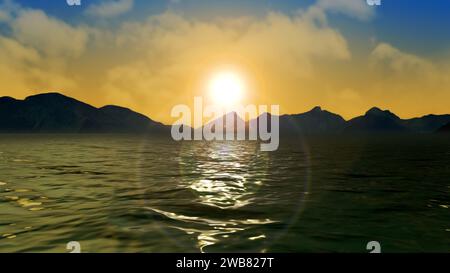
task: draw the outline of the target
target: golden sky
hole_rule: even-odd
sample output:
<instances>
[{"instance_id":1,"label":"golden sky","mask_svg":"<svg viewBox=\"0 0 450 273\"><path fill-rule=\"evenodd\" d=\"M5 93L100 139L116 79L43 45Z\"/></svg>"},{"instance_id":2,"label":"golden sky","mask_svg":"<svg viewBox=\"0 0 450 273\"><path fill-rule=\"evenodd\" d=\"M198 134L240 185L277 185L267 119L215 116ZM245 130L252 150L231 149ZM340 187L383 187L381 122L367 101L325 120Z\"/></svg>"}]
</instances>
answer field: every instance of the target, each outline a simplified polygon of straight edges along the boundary
<instances>
[{"instance_id":1,"label":"golden sky","mask_svg":"<svg viewBox=\"0 0 450 273\"><path fill-rule=\"evenodd\" d=\"M375 16L367 8L353 9L324 5L319 2L291 13L268 11L263 14L204 18L191 16L170 9L157 14L152 14L141 20L116 20L112 26L105 18L93 21L67 22L42 10L12 5L0 11L0 26L8 30L0 34L0 96L10 96L21 99L32 94L56 91L99 107L108 104L121 105L145 114L155 120L171 124L170 110L177 104L192 104L194 95L205 95L207 83L214 74L221 71L233 71L243 78L247 85L244 103L263 104L279 104L281 113L301 113L319 105L328 110L340 114L346 119L362 114L373 106L389 109L404 118L433 113L450 113L450 54L435 59L406 51L389 42L373 37L364 41L344 35L345 31L329 23L330 11L344 11L356 15L355 22L363 23ZM90 9L85 16L89 16L96 10ZM110 9L105 17L114 16Z\"/></svg>"}]
</instances>

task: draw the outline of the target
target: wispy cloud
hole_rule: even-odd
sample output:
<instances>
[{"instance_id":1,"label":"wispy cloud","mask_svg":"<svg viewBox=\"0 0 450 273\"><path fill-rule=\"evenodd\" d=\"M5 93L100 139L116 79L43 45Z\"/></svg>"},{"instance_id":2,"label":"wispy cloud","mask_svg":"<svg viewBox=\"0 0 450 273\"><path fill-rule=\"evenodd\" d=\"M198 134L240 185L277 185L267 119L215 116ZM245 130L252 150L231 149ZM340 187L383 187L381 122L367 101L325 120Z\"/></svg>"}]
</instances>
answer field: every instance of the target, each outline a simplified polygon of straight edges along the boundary
<instances>
[{"instance_id":1,"label":"wispy cloud","mask_svg":"<svg viewBox=\"0 0 450 273\"><path fill-rule=\"evenodd\" d=\"M433 64L429 61L425 59L415 55L408 53L403 52L400 50L387 43L379 43L376 47L371 54L370 57L371 64L374 66L383 66L383 69L392 73L401 73L413 75L414 74L421 75L422 77L431 73L431 75L436 75L435 70Z\"/></svg>"},{"instance_id":2,"label":"wispy cloud","mask_svg":"<svg viewBox=\"0 0 450 273\"><path fill-rule=\"evenodd\" d=\"M9 20L10 18L9 14L5 11L4 10L0 10L0 22L4 22Z\"/></svg>"},{"instance_id":3,"label":"wispy cloud","mask_svg":"<svg viewBox=\"0 0 450 273\"><path fill-rule=\"evenodd\" d=\"M361 20L367 20L373 17L374 13L374 8L368 5L365 0L318 0L316 6L326 11L341 13L350 16L354 17Z\"/></svg>"},{"instance_id":4,"label":"wispy cloud","mask_svg":"<svg viewBox=\"0 0 450 273\"><path fill-rule=\"evenodd\" d=\"M15 2L12 0L2 0L4 1L0 1L0 23L9 21L12 19L14 14L21 9L20 5L19 5Z\"/></svg>"},{"instance_id":5,"label":"wispy cloud","mask_svg":"<svg viewBox=\"0 0 450 273\"><path fill-rule=\"evenodd\" d=\"M98 4L91 4L86 11L87 14L94 17L109 18L118 16L123 14L129 11L133 8L134 2L133 0L111 0L109 1L103 1L102 3Z\"/></svg>"}]
</instances>

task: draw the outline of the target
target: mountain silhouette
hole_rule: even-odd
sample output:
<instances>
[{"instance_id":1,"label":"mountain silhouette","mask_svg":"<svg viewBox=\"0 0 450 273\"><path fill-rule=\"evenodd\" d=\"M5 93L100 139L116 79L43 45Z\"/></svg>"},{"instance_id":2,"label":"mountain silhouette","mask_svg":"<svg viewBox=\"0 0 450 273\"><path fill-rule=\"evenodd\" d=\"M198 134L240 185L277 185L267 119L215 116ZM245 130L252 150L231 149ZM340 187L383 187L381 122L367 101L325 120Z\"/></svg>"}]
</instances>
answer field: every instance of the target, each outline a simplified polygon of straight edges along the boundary
<instances>
[{"instance_id":1,"label":"mountain silhouette","mask_svg":"<svg viewBox=\"0 0 450 273\"><path fill-rule=\"evenodd\" d=\"M243 124L245 129L246 124L244 120L235 112L233 111L234 112L230 112L223 116L211 122L207 123L204 127L209 126L211 126L212 131L214 132L216 128L215 127L214 123L218 120L222 119L222 122L223 126L222 131L225 133L229 133L236 132L238 129L238 124Z\"/></svg>"},{"instance_id":2,"label":"mountain silhouette","mask_svg":"<svg viewBox=\"0 0 450 273\"><path fill-rule=\"evenodd\" d=\"M388 110L382 110L376 107L372 107L364 116L357 117L348 121L344 132L349 133L432 133L434 132L450 121L450 115L427 115L422 117L409 119L401 119L397 116Z\"/></svg>"},{"instance_id":3,"label":"mountain silhouette","mask_svg":"<svg viewBox=\"0 0 450 273\"><path fill-rule=\"evenodd\" d=\"M198 131L202 132L205 130L211 131L211 132L215 133L218 128L216 128L216 123L220 122L222 125L222 134L224 137L228 135L236 136L239 129L238 124L242 124L244 125L241 131L245 132L247 129L247 124L237 113L233 111L226 114L221 117L215 119L198 128L194 129L194 132Z\"/></svg>"},{"instance_id":4,"label":"mountain silhouette","mask_svg":"<svg viewBox=\"0 0 450 273\"><path fill-rule=\"evenodd\" d=\"M27 97L23 100L19 100L9 97L0 97L0 133L131 133L170 134L170 127L124 107L109 105L98 108L58 93L45 93ZM363 133L429 133L449 131L450 115L427 115L422 117L409 119L402 119L388 110L382 110L376 107L372 108L363 115L347 121L339 115L325 110L318 106L304 113L279 116L280 135L287 135L344 134ZM224 132L237 129L237 122L242 120L236 112L230 112L223 117ZM270 113L264 113L254 119L244 123L247 132L250 125L254 126L262 121L262 117L267 117L268 127L270 131ZM234 117L234 123L231 128L227 128L226 120ZM202 130L202 127L194 130Z\"/></svg>"},{"instance_id":5,"label":"mountain silhouette","mask_svg":"<svg viewBox=\"0 0 450 273\"><path fill-rule=\"evenodd\" d=\"M437 130L447 124L450 123L450 115L427 115L422 117L405 120L403 122L404 125L412 131L417 132L425 133L429 132L433 132Z\"/></svg>"},{"instance_id":6,"label":"mountain silhouette","mask_svg":"<svg viewBox=\"0 0 450 273\"><path fill-rule=\"evenodd\" d=\"M382 110L376 107L373 107L362 116L357 117L352 119L347 122L344 131L346 133L374 133L378 132L382 133L405 132L410 130L405 126L404 127L402 120L397 116L391 112L387 110Z\"/></svg>"},{"instance_id":7,"label":"mountain silhouette","mask_svg":"<svg viewBox=\"0 0 450 273\"><path fill-rule=\"evenodd\" d=\"M388 110L382 110L376 107L369 109L364 115L345 121L341 116L322 109L321 107L316 107L309 111L301 114L280 116L280 135L307 135L328 134L375 133L389 134L394 133L432 133L434 132L450 121L450 115L427 115L419 118L407 119L402 119ZM257 123L260 118L249 122Z\"/></svg>"},{"instance_id":8,"label":"mountain silhouette","mask_svg":"<svg viewBox=\"0 0 450 273\"><path fill-rule=\"evenodd\" d=\"M115 106L107 106L100 108L96 108L90 105L58 93L46 93L27 97L25 100L17 100L10 97L4 97L0 98L0 132L29 132L50 133L54 132L63 133L158 133L166 131L169 127L154 121L145 116L132 111L126 108Z\"/></svg>"},{"instance_id":9,"label":"mountain silhouette","mask_svg":"<svg viewBox=\"0 0 450 273\"><path fill-rule=\"evenodd\" d=\"M322 108L318 106L307 112L299 114L289 115L284 115L280 116L280 130L281 134L297 134L301 135L318 134L331 134L340 133L344 129L346 122L341 116L322 109Z\"/></svg>"}]
</instances>

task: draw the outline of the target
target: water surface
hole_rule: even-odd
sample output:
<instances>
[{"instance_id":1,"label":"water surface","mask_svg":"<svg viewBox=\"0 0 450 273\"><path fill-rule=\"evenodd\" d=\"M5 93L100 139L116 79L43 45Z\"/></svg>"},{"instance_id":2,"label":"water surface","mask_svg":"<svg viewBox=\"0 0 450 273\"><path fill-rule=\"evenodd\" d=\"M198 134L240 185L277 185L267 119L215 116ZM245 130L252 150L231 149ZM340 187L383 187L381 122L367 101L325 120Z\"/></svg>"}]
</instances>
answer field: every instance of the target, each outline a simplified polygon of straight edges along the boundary
<instances>
[{"instance_id":1,"label":"water surface","mask_svg":"<svg viewBox=\"0 0 450 273\"><path fill-rule=\"evenodd\" d=\"M0 140L0 252L67 252L66 245L69 241L80 241L83 252L365 252L368 241L380 241L383 252L450 252L450 139L442 136L375 137L369 138L325 138L282 140L280 149L275 152L260 152L258 142L187 142L177 143L169 140L121 135L1 135Z\"/></svg>"}]
</instances>

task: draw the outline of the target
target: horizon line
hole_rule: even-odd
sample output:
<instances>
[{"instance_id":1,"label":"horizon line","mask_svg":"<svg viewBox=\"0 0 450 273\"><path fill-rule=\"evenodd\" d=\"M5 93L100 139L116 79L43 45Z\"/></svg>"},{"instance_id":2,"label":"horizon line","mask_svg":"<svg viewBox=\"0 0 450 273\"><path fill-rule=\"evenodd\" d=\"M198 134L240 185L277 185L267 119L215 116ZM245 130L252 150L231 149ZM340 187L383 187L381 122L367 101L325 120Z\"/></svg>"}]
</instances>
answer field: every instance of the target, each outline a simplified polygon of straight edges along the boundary
<instances>
[{"instance_id":1,"label":"horizon line","mask_svg":"<svg viewBox=\"0 0 450 273\"><path fill-rule=\"evenodd\" d=\"M324 108L320 105L316 105L305 112L287 113L279 114L278 117L288 116L292 116L304 114L314 111L315 109L337 115L344 119L345 123L353 119L364 116L368 112L373 109L378 109L382 111L388 111L398 117L402 120L409 120L418 118L422 118L428 116L441 116L450 115L450 113L439 114L431 113L425 114L420 116L408 117L405 118L398 115L390 109L384 109L377 106L373 106L361 114L347 119L340 114L335 112L332 112ZM24 101L31 97L43 95L58 95L66 97L88 105L97 109L99 109L108 106L112 106L124 108L144 116L152 120L160 123L167 126L171 126L164 123L153 119L148 115L141 112L136 111L129 107L120 105L112 104L106 104L102 106L96 106L90 103L67 95L61 92L55 91L50 91L48 92L38 93L26 96L22 99L18 99L14 97L6 95L0 96L0 99L9 98L19 101ZM233 110L225 113L222 117L223 117L231 113L237 113ZM267 113L273 115L269 112L264 112L255 117L258 118L262 115ZM251 121L242 118L239 114L238 116L246 122ZM203 126L209 122L202 125Z\"/></svg>"}]
</instances>

